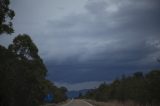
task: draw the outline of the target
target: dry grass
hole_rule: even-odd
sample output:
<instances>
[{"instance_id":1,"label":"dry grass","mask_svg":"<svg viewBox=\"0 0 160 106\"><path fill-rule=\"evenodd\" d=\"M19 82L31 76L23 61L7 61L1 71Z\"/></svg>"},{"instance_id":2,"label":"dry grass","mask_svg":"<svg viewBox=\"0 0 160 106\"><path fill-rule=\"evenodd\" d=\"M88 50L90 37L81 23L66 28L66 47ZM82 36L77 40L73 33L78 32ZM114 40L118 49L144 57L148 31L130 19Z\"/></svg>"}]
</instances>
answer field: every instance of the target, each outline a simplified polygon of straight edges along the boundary
<instances>
[{"instance_id":1,"label":"dry grass","mask_svg":"<svg viewBox=\"0 0 160 106\"><path fill-rule=\"evenodd\" d=\"M90 103L94 105L92 106L142 106L140 105L135 103L131 101L128 101L124 103L119 102L115 101L109 102L98 102L90 100L88 100L86 101Z\"/></svg>"}]
</instances>

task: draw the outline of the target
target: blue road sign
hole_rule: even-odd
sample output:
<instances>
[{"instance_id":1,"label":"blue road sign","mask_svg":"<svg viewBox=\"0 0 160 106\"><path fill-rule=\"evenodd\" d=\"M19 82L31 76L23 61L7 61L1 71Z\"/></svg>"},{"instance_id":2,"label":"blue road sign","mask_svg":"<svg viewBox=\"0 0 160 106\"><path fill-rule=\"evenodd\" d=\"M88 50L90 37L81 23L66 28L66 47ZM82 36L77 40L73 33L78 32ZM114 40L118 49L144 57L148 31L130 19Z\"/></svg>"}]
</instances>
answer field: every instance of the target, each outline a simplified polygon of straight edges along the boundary
<instances>
[{"instance_id":1,"label":"blue road sign","mask_svg":"<svg viewBox=\"0 0 160 106\"><path fill-rule=\"evenodd\" d=\"M48 103L52 102L54 99L54 97L52 93L48 93L44 98L44 101Z\"/></svg>"}]
</instances>

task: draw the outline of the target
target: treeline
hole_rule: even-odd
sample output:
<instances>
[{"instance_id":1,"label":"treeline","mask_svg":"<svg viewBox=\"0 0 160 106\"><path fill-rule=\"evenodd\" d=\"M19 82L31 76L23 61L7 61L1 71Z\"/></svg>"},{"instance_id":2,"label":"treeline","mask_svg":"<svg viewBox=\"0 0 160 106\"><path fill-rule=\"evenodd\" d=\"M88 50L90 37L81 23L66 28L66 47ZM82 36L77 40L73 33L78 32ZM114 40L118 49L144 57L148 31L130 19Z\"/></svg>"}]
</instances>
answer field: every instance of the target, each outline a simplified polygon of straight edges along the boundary
<instances>
[{"instance_id":1,"label":"treeline","mask_svg":"<svg viewBox=\"0 0 160 106\"><path fill-rule=\"evenodd\" d=\"M137 72L135 73L131 76L125 77L127 76L122 76L122 78L120 79L115 80L110 84L103 83L96 89L91 90L81 97L82 98L94 99L93 100L108 102L106 101L117 101L122 102L133 101L137 103L145 106L147 104L149 104L153 106L157 106L160 105L160 70L154 70L152 71L145 75L144 76L142 72Z\"/></svg>"},{"instance_id":2,"label":"treeline","mask_svg":"<svg viewBox=\"0 0 160 106\"><path fill-rule=\"evenodd\" d=\"M8 48L3 47L5 46L0 45L0 106L39 106L45 103L44 99L48 94L49 93L54 96L53 100L50 102L60 102L66 100L66 93L67 89L63 87L59 88L57 87L52 83L46 79L47 70L43 62L43 61L38 54L38 49L30 37L26 34L21 34L23 35L19 35L13 39L13 43L8 46ZM10 1L8 0L0 0L0 36L5 36L2 34L11 34L15 31L14 30L12 26L12 21L11 21L15 15L14 11L9 8Z\"/></svg>"},{"instance_id":3,"label":"treeline","mask_svg":"<svg viewBox=\"0 0 160 106\"><path fill-rule=\"evenodd\" d=\"M8 49L2 46L0 46L0 105L3 106L38 106L44 103L44 97L48 95L47 94L51 92L53 94L54 98L52 102L60 102L66 100L66 88L59 88L57 87L45 78L47 73L47 70L42 60L38 54L38 50L37 48L29 36L24 34L25 35L20 35L16 37L13 41L13 44L9 45Z\"/></svg>"},{"instance_id":4,"label":"treeline","mask_svg":"<svg viewBox=\"0 0 160 106\"><path fill-rule=\"evenodd\" d=\"M49 81L48 80L46 81L47 85L46 85L48 93L46 94L51 94L53 97L53 99L49 102L54 103L58 103L64 101L65 101L69 98L67 98L67 94L65 93L67 93L67 89L65 87L61 87L59 88Z\"/></svg>"}]
</instances>

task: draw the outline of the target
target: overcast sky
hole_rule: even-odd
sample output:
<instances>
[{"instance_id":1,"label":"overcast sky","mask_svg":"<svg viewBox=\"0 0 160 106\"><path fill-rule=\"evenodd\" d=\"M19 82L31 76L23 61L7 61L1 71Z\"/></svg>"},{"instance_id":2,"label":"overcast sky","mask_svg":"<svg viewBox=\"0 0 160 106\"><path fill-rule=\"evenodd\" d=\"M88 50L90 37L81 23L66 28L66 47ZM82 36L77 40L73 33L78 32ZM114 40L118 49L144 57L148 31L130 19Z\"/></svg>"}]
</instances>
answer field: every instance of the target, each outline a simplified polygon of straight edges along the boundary
<instances>
[{"instance_id":1,"label":"overcast sky","mask_svg":"<svg viewBox=\"0 0 160 106\"><path fill-rule=\"evenodd\" d=\"M14 25L15 33L11 36L0 36L0 42L5 45L11 42L11 39L19 33L23 34L24 33L29 34L39 49L39 53L47 67L48 71L48 75L47 78L54 82L56 85L60 86L64 85L70 90L78 90L88 88L94 88L104 81L109 82L119 77L123 74L131 74L137 71L147 72L153 69L159 68L159 65L156 60L160 55L160 0L12 0L11 4L11 8L15 10L16 15L14 19Z\"/></svg>"}]
</instances>

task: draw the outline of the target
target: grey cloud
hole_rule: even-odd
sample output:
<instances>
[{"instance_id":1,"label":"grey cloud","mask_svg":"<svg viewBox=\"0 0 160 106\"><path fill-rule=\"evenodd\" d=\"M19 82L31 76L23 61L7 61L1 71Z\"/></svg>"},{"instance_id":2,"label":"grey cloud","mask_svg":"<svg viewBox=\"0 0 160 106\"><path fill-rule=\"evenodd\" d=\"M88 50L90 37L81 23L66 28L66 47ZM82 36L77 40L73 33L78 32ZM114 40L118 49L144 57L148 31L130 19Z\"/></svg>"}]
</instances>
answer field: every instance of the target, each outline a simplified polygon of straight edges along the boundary
<instances>
[{"instance_id":1,"label":"grey cloud","mask_svg":"<svg viewBox=\"0 0 160 106\"><path fill-rule=\"evenodd\" d=\"M101 14L105 13L107 3L104 1L96 2L98 1L89 1L89 2L85 7L90 13L97 14Z\"/></svg>"},{"instance_id":2,"label":"grey cloud","mask_svg":"<svg viewBox=\"0 0 160 106\"><path fill-rule=\"evenodd\" d=\"M147 1L143 0L134 2L129 0L124 0L120 2L116 3L115 1L109 1L102 0L98 1L95 0L87 2L86 7L86 13L78 14L71 14L58 21L51 21L49 24L49 28L52 29L49 34L50 36L54 38L57 45L51 54L52 56L55 55L53 60L49 60L47 64L56 64L59 66L49 66L49 78L52 79L51 76L55 76L54 80L60 81L64 80L70 82L96 81L97 80L101 81L106 79L111 80L117 76L119 76L123 73L129 73L140 70L148 70L152 67L157 67L156 59L160 51L152 44L147 42L153 42L157 39L159 39L159 35L160 33L158 29L160 27L159 20L159 8L156 3L151 3L155 1ZM61 59L61 61L59 62L56 61ZM61 49L55 49L59 47ZM54 54L55 51L58 54ZM71 78L70 75L74 75ZM60 43L56 41L61 41Z\"/></svg>"},{"instance_id":3,"label":"grey cloud","mask_svg":"<svg viewBox=\"0 0 160 106\"><path fill-rule=\"evenodd\" d=\"M30 8L26 6L26 18L24 11L22 11L21 7L16 7L21 4L16 4L13 6L17 11L17 20L15 20L16 28L18 31L15 33L22 32L31 34L35 34L32 37L35 42L40 50L40 54L44 60L47 66L48 70L48 78L51 80L59 82L59 81L72 83L81 82L111 80L125 73L129 74L135 71L143 71L152 69L158 67L158 63L156 63L156 58L159 57L160 51L160 39L160 30L159 32L160 24L160 0L93 0L83 1L83 3L79 1L78 3L73 6L72 1L74 0L70 0L70 2L65 2L67 5L63 4L62 6L58 1L55 2L53 1L48 4L49 8L48 9L46 4L44 9L39 5L50 1L40 1L40 4L35 4L36 8L35 11L33 7L34 2ZM57 6L64 7L60 10L57 10L56 5L58 2ZM30 4L26 1L25 1L27 5ZM53 2L56 4L52 6ZM23 27L22 24L26 24ZM54 7L52 11L50 10ZM81 4L81 7L78 5ZM21 17L19 16L24 15Z\"/></svg>"}]
</instances>

